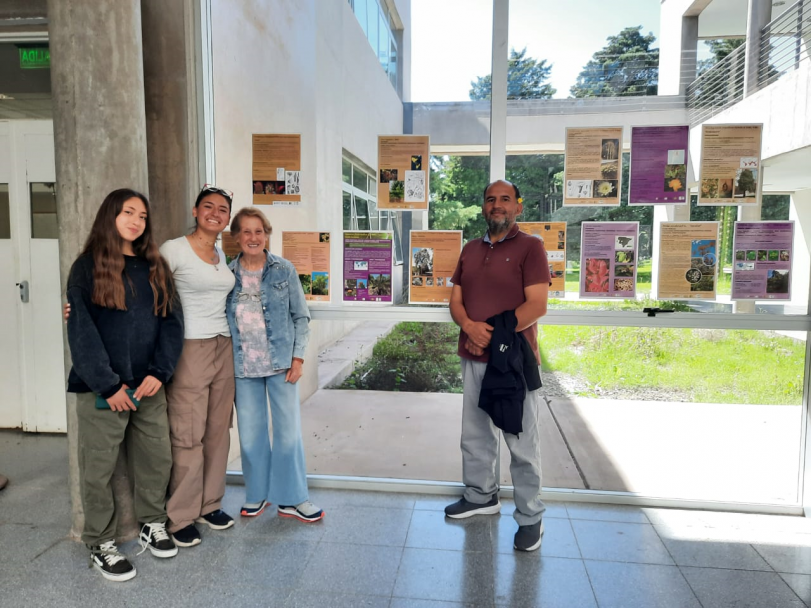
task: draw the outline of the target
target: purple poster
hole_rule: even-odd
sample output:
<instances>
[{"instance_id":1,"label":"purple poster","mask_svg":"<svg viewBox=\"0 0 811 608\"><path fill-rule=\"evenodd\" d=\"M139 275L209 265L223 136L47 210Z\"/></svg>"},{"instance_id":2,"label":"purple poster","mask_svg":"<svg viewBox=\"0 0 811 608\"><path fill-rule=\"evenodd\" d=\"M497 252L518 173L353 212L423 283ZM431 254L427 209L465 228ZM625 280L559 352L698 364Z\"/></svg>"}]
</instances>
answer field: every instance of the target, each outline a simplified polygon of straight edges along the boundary
<instances>
[{"instance_id":1,"label":"purple poster","mask_svg":"<svg viewBox=\"0 0 811 608\"><path fill-rule=\"evenodd\" d=\"M343 302L392 302L392 233L364 232L344 232Z\"/></svg>"},{"instance_id":2,"label":"purple poster","mask_svg":"<svg viewBox=\"0 0 811 608\"><path fill-rule=\"evenodd\" d=\"M580 298L634 298L636 293L638 222L603 222L590 221L582 223L581 248Z\"/></svg>"},{"instance_id":3,"label":"purple poster","mask_svg":"<svg viewBox=\"0 0 811 608\"><path fill-rule=\"evenodd\" d=\"M633 127L631 134L631 147L629 197L629 205L667 204L687 204L687 170L689 127L685 126L667 126Z\"/></svg>"},{"instance_id":4,"label":"purple poster","mask_svg":"<svg viewBox=\"0 0 811 608\"><path fill-rule=\"evenodd\" d=\"M794 221L774 221L772 222L736 222L734 226L734 260L732 278L731 299L736 300L759 299L770 299L789 300L791 291L791 262L793 251Z\"/></svg>"}]
</instances>

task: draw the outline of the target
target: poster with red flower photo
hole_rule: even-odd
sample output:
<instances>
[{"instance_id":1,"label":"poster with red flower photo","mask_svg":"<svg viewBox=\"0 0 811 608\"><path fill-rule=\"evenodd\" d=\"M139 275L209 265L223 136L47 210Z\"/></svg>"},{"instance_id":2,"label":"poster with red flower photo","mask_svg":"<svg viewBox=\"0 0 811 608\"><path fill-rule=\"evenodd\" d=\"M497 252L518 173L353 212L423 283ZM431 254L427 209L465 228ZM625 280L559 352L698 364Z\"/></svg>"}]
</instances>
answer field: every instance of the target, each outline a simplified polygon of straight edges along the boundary
<instances>
[{"instance_id":1,"label":"poster with red flower photo","mask_svg":"<svg viewBox=\"0 0 811 608\"><path fill-rule=\"evenodd\" d=\"M583 222L581 236L580 285L579 294L581 298L636 298L636 287L639 222L602 222L590 221Z\"/></svg>"}]
</instances>

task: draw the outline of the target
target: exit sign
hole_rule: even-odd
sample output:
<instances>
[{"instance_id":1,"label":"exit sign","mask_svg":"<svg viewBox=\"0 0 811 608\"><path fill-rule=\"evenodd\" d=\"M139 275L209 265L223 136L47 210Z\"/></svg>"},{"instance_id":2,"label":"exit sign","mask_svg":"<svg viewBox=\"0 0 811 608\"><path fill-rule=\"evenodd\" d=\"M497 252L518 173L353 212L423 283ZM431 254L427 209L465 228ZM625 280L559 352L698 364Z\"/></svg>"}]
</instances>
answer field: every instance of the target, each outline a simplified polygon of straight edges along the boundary
<instances>
[{"instance_id":1,"label":"exit sign","mask_svg":"<svg viewBox=\"0 0 811 608\"><path fill-rule=\"evenodd\" d=\"M20 69L35 69L50 68L50 50L46 47L19 47Z\"/></svg>"}]
</instances>

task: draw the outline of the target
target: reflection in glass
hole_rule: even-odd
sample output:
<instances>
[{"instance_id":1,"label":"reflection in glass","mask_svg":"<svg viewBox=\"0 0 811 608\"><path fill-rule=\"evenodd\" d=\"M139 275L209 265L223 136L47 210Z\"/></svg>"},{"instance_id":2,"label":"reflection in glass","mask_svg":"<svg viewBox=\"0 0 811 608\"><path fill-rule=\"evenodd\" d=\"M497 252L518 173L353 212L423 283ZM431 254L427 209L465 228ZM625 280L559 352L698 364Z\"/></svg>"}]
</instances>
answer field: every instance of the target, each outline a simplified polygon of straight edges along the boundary
<instances>
[{"instance_id":1,"label":"reflection in glass","mask_svg":"<svg viewBox=\"0 0 811 608\"><path fill-rule=\"evenodd\" d=\"M58 239L57 209L55 187L55 183L30 183L31 215L31 238Z\"/></svg>"},{"instance_id":2,"label":"reflection in glass","mask_svg":"<svg viewBox=\"0 0 811 608\"><path fill-rule=\"evenodd\" d=\"M0 184L0 239L11 239L10 220L10 206L9 189L8 184Z\"/></svg>"}]
</instances>

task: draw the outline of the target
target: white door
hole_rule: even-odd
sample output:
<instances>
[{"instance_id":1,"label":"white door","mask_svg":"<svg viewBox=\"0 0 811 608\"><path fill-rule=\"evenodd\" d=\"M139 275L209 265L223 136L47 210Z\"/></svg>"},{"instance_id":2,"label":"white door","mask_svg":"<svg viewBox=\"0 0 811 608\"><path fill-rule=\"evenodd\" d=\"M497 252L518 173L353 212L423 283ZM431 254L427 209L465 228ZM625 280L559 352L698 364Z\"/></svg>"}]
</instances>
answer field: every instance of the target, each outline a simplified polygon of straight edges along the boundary
<instances>
[{"instance_id":1,"label":"white door","mask_svg":"<svg viewBox=\"0 0 811 608\"><path fill-rule=\"evenodd\" d=\"M32 432L66 432L65 386L61 308L62 297L59 269L53 130L51 121L1 121L0 126L0 277L3 287L0 292L0 317L9 322L0 322L0 407L0 428L18 428ZM8 209L7 232L3 230L4 204ZM20 284L28 290L24 299Z\"/></svg>"}]
</instances>

